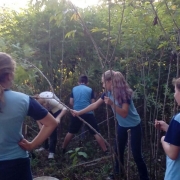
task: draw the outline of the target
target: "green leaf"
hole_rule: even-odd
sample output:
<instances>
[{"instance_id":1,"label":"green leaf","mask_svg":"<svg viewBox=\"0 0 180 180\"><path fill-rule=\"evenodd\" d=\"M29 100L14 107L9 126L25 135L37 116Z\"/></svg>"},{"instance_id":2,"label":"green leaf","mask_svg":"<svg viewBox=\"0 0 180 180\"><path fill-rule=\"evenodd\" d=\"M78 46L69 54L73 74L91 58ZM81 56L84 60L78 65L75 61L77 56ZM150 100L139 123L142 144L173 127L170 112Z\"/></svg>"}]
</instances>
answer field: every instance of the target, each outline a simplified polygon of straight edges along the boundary
<instances>
[{"instance_id":1,"label":"green leaf","mask_svg":"<svg viewBox=\"0 0 180 180\"><path fill-rule=\"evenodd\" d=\"M65 35L65 38L70 38L70 37L74 38L75 36L76 30L73 30L69 32Z\"/></svg>"},{"instance_id":2,"label":"green leaf","mask_svg":"<svg viewBox=\"0 0 180 180\"><path fill-rule=\"evenodd\" d=\"M78 152L78 155L85 157L83 158L88 158L87 154L84 152Z\"/></svg>"},{"instance_id":3,"label":"green leaf","mask_svg":"<svg viewBox=\"0 0 180 180\"><path fill-rule=\"evenodd\" d=\"M72 150L67 151L69 152L65 152L68 154L75 152Z\"/></svg>"},{"instance_id":4,"label":"green leaf","mask_svg":"<svg viewBox=\"0 0 180 180\"><path fill-rule=\"evenodd\" d=\"M96 32L100 32L104 31L107 32L107 29L105 28L100 28L96 27L92 29L91 28L91 32L94 32L92 33Z\"/></svg>"},{"instance_id":5,"label":"green leaf","mask_svg":"<svg viewBox=\"0 0 180 180\"><path fill-rule=\"evenodd\" d=\"M78 161L77 157L76 156L73 160L73 165L76 165Z\"/></svg>"},{"instance_id":6,"label":"green leaf","mask_svg":"<svg viewBox=\"0 0 180 180\"><path fill-rule=\"evenodd\" d=\"M78 154L74 153L70 156L70 159L72 159L76 158L76 155Z\"/></svg>"},{"instance_id":7,"label":"green leaf","mask_svg":"<svg viewBox=\"0 0 180 180\"><path fill-rule=\"evenodd\" d=\"M82 148L79 147L74 150L77 152Z\"/></svg>"}]
</instances>

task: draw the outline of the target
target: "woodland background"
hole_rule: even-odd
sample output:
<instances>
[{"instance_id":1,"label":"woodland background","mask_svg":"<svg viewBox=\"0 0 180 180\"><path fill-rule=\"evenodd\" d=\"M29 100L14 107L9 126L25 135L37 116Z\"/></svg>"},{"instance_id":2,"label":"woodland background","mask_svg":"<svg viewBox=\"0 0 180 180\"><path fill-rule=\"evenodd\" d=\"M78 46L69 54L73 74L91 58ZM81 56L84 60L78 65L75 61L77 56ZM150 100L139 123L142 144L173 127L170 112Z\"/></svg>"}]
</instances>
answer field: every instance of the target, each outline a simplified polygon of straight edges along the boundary
<instances>
[{"instance_id":1,"label":"woodland background","mask_svg":"<svg viewBox=\"0 0 180 180\"><path fill-rule=\"evenodd\" d=\"M178 109L173 97L174 89L172 82L173 78L179 77L180 22L180 0L162 0L157 1L149 0L141 0L137 1L133 0L103 0L101 5L90 7L83 9L77 8L68 1L62 0L37 0L36 3L29 3L29 7L20 11L16 11L1 7L0 10L0 51L11 54L17 62L16 78L13 89L32 95L43 91L50 90L49 84L37 69L38 67L52 84L56 95L60 98L62 102L69 106L69 97L73 86L77 85L79 75L86 74L89 78L89 86L93 88L97 99L102 92L101 79L102 72L108 69L121 71L134 91L134 102L139 113L142 119L143 135L143 152L150 176L152 180L159 180L163 179L165 170L165 156L159 141L161 134L155 131L153 124L155 119L162 119L169 122L174 113L176 113ZM63 139L68 130L68 126L70 114L68 113L59 127L58 144L56 158L52 161L48 161L46 152L39 154L33 152L31 164L34 177L44 175L53 176L65 180L103 180L111 172L113 165L111 159L102 158L103 154L94 140L87 132L82 136L77 136L71 143L67 149L71 151L64 156L61 153L61 147ZM95 111L95 115L98 121L101 134L113 147L113 140L115 136L115 123L112 112L103 105ZM134 180L138 179L137 171L131 154L130 161L126 168L126 172L129 173L128 179ZM38 131L36 123L28 118L25 122L28 127L27 139L32 139ZM107 119L110 118L108 122L110 128L107 127ZM78 164L83 162L88 164L83 165ZM88 163L90 161L95 161L92 163Z\"/></svg>"}]
</instances>

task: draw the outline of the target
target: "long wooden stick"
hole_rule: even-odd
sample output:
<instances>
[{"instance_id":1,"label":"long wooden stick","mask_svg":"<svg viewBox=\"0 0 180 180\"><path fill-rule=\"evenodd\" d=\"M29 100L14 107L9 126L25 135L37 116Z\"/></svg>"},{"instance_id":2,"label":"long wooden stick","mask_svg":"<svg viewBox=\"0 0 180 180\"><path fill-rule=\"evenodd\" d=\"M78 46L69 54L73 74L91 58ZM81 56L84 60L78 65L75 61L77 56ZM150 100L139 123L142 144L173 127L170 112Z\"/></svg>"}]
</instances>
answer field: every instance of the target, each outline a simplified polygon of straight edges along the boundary
<instances>
[{"instance_id":1,"label":"long wooden stick","mask_svg":"<svg viewBox=\"0 0 180 180\"><path fill-rule=\"evenodd\" d=\"M127 180L129 180L130 176L130 168L129 164L130 160L131 148L131 129L129 129L127 130L128 136L128 151L127 164Z\"/></svg>"}]
</instances>

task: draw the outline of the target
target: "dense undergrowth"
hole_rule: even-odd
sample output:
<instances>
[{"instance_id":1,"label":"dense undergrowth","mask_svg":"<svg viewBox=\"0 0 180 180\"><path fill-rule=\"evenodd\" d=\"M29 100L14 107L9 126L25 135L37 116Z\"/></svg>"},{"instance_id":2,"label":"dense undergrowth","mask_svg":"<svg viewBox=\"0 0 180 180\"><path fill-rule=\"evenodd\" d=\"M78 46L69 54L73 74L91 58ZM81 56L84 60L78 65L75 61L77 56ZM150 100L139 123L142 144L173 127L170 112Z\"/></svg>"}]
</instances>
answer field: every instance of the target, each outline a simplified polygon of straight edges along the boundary
<instances>
[{"instance_id":1,"label":"dense undergrowth","mask_svg":"<svg viewBox=\"0 0 180 180\"><path fill-rule=\"evenodd\" d=\"M72 140L67 149L67 151L64 155L61 148L63 141L68 129L68 124L66 120L58 129L58 142L56 150L55 159L51 160L48 159L48 151L36 152L35 151L31 152L31 165L33 177L48 176L56 177L61 180L105 180L111 172L112 174L113 165L111 156L105 156L103 152L93 137L87 131L84 135L78 136L78 135ZM143 138L143 155L148 168L149 174L151 180L163 180L165 168L165 156L163 151L161 147L158 147L157 158L154 158L151 154L151 149L150 142L145 142ZM127 150L126 148L125 159L125 172L129 171L129 180L138 180L139 178L137 169L133 159L132 154L130 155L129 168L127 171ZM106 122L100 126L101 133L106 140L107 132L105 134L106 126ZM38 131L35 122L29 121L31 126ZM28 136L34 136L32 130L29 130ZM126 180L127 177L122 178L117 176L117 179ZM114 142L113 137L111 140L111 144L115 143ZM80 156L76 151L80 152ZM110 130L113 131L113 128Z\"/></svg>"}]
</instances>

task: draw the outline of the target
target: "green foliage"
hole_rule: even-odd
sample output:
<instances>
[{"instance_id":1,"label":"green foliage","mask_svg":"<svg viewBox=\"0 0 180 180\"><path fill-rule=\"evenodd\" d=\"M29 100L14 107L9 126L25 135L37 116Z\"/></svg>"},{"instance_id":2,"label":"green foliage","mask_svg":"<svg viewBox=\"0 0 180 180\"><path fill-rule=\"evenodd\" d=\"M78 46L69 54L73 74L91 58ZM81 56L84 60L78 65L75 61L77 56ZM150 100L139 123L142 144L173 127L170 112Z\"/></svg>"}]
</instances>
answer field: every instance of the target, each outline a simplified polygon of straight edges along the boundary
<instances>
[{"instance_id":1,"label":"green foliage","mask_svg":"<svg viewBox=\"0 0 180 180\"><path fill-rule=\"evenodd\" d=\"M81 147L77 148L74 149L76 150L70 150L66 153L68 154L72 154L70 155L70 159L72 160L73 167L75 165L77 165L79 158L80 157L82 156L83 157L87 159L88 157L86 153L81 151L80 152Z\"/></svg>"},{"instance_id":2,"label":"green foliage","mask_svg":"<svg viewBox=\"0 0 180 180\"><path fill-rule=\"evenodd\" d=\"M39 160L40 159L34 158L36 159L31 159L31 167L34 168L38 166Z\"/></svg>"},{"instance_id":3,"label":"green foliage","mask_svg":"<svg viewBox=\"0 0 180 180\"><path fill-rule=\"evenodd\" d=\"M70 37L74 38L75 36L76 30L75 30L68 32L65 36L65 38L70 38Z\"/></svg>"},{"instance_id":4,"label":"green foliage","mask_svg":"<svg viewBox=\"0 0 180 180\"><path fill-rule=\"evenodd\" d=\"M5 42L4 38L1 37L0 40L0 51L3 52L7 50L7 46Z\"/></svg>"}]
</instances>

